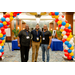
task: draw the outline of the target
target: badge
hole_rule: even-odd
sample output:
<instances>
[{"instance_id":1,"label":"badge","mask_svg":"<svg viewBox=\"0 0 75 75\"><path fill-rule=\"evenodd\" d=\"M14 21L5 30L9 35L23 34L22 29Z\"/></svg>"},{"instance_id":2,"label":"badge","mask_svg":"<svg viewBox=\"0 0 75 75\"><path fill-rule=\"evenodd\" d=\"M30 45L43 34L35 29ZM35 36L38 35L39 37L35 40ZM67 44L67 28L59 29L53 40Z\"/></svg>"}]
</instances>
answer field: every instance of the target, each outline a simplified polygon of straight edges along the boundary
<instances>
[{"instance_id":1,"label":"badge","mask_svg":"<svg viewBox=\"0 0 75 75\"><path fill-rule=\"evenodd\" d=\"M39 37L37 37L37 42L39 39Z\"/></svg>"},{"instance_id":2,"label":"badge","mask_svg":"<svg viewBox=\"0 0 75 75\"><path fill-rule=\"evenodd\" d=\"M43 37L43 40L45 40L45 37Z\"/></svg>"},{"instance_id":3,"label":"badge","mask_svg":"<svg viewBox=\"0 0 75 75\"><path fill-rule=\"evenodd\" d=\"M29 39L31 37L27 36L26 39Z\"/></svg>"}]
</instances>

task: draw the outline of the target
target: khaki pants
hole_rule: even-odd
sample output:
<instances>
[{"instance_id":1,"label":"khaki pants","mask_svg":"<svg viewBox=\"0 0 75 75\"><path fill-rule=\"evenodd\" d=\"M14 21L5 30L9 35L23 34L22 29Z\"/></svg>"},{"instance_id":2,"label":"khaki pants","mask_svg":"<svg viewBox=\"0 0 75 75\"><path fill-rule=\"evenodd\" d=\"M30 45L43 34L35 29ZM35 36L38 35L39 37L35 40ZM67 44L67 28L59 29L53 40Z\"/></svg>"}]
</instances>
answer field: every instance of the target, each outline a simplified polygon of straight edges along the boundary
<instances>
[{"instance_id":1,"label":"khaki pants","mask_svg":"<svg viewBox=\"0 0 75 75\"><path fill-rule=\"evenodd\" d=\"M32 41L32 62L37 61L38 54L40 43L41 42L36 42Z\"/></svg>"}]
</instances>

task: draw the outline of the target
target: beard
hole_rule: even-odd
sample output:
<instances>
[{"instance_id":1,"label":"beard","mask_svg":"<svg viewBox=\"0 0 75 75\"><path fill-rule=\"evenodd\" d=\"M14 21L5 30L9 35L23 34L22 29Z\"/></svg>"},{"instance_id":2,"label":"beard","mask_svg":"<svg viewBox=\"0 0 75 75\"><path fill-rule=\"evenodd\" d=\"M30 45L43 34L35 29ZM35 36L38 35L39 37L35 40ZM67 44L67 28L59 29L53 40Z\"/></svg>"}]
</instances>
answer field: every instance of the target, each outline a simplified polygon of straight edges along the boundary
<instances>
[{"instance_id":1,"label":"beard","mask_svg":"<svg viewBox=\"0 0 75 75\"><path fill-rule=\"evenodd\" d=\"M39 28L36 28L36 30L39 30Z\"/></svg>"}]
</instances>

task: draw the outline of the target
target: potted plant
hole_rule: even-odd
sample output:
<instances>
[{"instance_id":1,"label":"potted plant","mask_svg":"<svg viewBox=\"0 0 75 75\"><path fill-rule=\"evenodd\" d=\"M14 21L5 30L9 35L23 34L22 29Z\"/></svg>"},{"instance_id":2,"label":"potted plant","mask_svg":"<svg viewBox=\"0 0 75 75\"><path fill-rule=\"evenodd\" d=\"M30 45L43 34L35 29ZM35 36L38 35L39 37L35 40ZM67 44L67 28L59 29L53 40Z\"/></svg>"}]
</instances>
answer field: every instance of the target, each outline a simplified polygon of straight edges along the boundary
<instances>
[{"instance_id":1,"label":"potted plant","mask_svg":"<svg viewBox=\"0 0 75 75\"><path fill-rule=\"evenodd\" d=\"M57 39L62 40L62 35L61 37L62 32L59 30L56 31L57 35Z\"/></svg>"},{"instance_id":2,"label":"potted plant","mask_svg":"<svg viewBox=\"0 0 75 75\"><path fill-rule=\"evenodd\" d=\"M12 31L14 34L14 39L18 39L17 38L19 31L18 29L13 29Z\"/></svg>"}]
</instances>

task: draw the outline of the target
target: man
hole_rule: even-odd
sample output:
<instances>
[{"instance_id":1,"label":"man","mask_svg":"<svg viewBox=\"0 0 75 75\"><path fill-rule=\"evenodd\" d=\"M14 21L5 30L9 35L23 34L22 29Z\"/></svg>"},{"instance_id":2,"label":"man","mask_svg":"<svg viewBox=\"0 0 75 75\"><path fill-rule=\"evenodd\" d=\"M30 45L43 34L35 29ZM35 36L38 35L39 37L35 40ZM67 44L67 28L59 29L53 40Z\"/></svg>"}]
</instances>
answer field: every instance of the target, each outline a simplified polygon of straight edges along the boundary
<instances>
[{"instance_id":1,"label":"man","mask_svg":"<svg viewBox=\"0 0 75 75\"><path fill-rule=\"evenodd\" d=\"M27 62L28 60L29 53L29 49L31 46L31 33L29 31L29 27L30 26L26 25L24 30L20 31L20 32L18 36L18 46L20 47L21 57L21 61L23 62Z\"/></svg>"},{"instance_id":2,"label":"man","mask_svg":"<svg viewBox=\"0 0 75 75\"><path fill-rule=\"evenodd\" d=\"M31 33L33 37L32 40L32 62L35 62L33 61L37 62L38 52L40 44L40 40L41 32L39 29L39 25L36 25L35 30L32 30ZM35 52L36 52L36 53L35 54Z\"/></svg>"},{"instance_id":3,"label":"man","mask_svg":"<svg viewBox=\"0 0 75 75\"><path fill-rule=\"evenodd\" d=\"M49 50L51 43L52 38L51 33L52 32L48 31L47 25L44 25L42 35L42 40L41 44L42 52L42 59L45 63L45 50L46 52L47 58L47 62L49 62Z\"/></svg>"}]
</instances>

